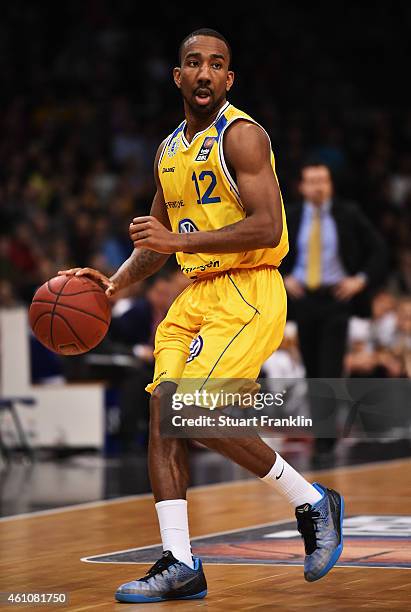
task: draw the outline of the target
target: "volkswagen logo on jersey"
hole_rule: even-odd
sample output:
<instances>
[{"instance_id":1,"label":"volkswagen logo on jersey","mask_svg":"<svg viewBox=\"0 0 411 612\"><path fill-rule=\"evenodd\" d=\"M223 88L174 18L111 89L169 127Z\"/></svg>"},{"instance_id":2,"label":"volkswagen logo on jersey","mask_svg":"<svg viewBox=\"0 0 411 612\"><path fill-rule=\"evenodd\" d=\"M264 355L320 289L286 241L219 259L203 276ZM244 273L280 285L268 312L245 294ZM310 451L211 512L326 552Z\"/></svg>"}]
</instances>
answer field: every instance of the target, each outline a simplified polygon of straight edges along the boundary
<instances>
[{"instance_id":1,"label":"volkswagen logo on jersey","mask_svg":"<svg viewBox=\"0 0 411 612\"><path fill-rule=\"evenodd\" d=\"M203 341L202 337L199 335L193 339L191 343L189 348L190 352L188 357L186 361L186 363L188 363L195 359L200 353L203 347Z\"/></svg>"},{"instance_id":2,"label":"volkswagen logo on jersey","mask_svg":"<svg viewBox=\"0 0 411 612\"><path fill-rule=\"evenodd\" d=\"M199 231L197 227L194 222L190 219L189 218L185 218L179 221L179 233L188 233L192 232Z\"/></svg>"},{"instance_id":3,"label":"volkswagen logo on jersey","mask_svg":"<svg viewBox=\"0 0 411 612\"><path fill-rule=\"evenodd\" d=\"M180 137L179 135L173 139L170 143L167 149L167 151L168 157L172 157L176 154L178 149L180 145Z\"/></svg>"}]
</instances>

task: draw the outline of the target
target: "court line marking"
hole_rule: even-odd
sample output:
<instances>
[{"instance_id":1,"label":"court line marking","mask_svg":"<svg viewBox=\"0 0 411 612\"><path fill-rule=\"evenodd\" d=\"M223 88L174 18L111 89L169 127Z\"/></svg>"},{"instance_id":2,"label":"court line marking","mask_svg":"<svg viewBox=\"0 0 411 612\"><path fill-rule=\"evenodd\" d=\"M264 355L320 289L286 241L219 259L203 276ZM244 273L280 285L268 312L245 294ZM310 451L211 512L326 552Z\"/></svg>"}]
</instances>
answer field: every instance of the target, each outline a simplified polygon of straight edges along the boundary
<instances>
[{"instance_id":1,"label":"court line marking","mask_svg":"<svg viewBox=\"0 0 411 612\"><path fill-rule=\"evenodd\" d=\"M287 519L283 519L273 522L267 522L251 526L251 527L238 528L229 530L214 532L205 535L190 537L191 541L212 537L216 537L221 535L225 535L237 532L243 529L252 529L278 525L284 523ZM81 561L93 563L113 563L110 561L89 561L89 559L94 559L94 558L103 556L105 554L106 556L124 553L132 551L137 551L144 550L158 546L162 546L161 542L158 543L147 545L140 547L135 547L117 551L90 556L87 556L80 559ZM126 564L136 564L133 562L129 562Z\"/></svg>"},{"instance_id":2,"label":"court line marking","mask_svg":"<svg viewBox=\"0 0 411 612\"><path fill-rule=\"evenodd\" d=\"M152 493L142 493L105 500L99 500L44 510L23 513L19 514L0 517L0 523L52 515L81 510L85 510L103 506L129 502L140 499L152 499ZM339 473L345 471L351 472L364 471L371 471L377 468L386 468L411 462L411 458L397 458L399 459L386 460L348 466L338 466L334 468L330 468L305 471L301 473L306 476L313 474L321 473L321 475L329 473ZM188 488L188 492L222 488L229 487L243 486L248 483L254 483L259 480L257 477L233 481L194 486Z\"/></svg>"},{"instance_id":3,"label":"court line marking","mask_svg":"<svg viewBox=\"0 0 411 612\"><path fill-rule=\"evenodd\" d=\"M156 547L161 547L162 543L157 543L148 545L104 553L96 555L82 557L80 560L85 563L121 565L146 565L151 562L119 562L96 560L99 557L120 554L128 552L145 550ZM285 519L281 519L273 522L266 522L242 528L213 532L205 535L190 537L191 541L201 540L205 538L209 538L236 533L243 530L250 530L279 525L289 522ZM241 563L227 563L209 562L205 561L204 565L232 566L230 565L247 566L260 566L271 567L276 566L285 567L289 566L298 567L302 567L302 563ZM395 567L376 565L378 566L359 565L351 564L349 565L337 565L336 567L362 568L366 567L376 569L397 569L410 570L411 567Z\"/></svg>"}]
</instances>

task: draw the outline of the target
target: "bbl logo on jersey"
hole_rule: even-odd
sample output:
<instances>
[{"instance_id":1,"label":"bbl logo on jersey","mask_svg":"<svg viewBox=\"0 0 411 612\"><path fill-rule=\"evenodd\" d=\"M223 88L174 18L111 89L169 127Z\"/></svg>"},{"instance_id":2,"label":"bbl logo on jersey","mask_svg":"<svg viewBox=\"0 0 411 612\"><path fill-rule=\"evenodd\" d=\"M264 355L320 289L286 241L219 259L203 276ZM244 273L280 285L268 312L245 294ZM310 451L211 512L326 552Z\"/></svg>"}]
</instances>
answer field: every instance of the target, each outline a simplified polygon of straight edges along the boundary
<instances>
[{"instance_id":1,"label":"bbl logo on jersey","mask_svg":"<svg viewBox=\"0 0 411 612\"><path fill-rule=\"evenodd\" d=\"M178 134L170 143L168 146L167 151L168 157L172 157L175 156L180 145L180 137Z\"/></svg>"},{"instance_id":2,"label":"bbl logo on jersey","mask_svg":"<svg viewBox=\"0 0 411 612\"><path fill-rule=\"evenodd\" d=\"M195 224L191 219L187 218L180 220L179 225L179 233L189 233L197 231L199 231Z\"/></svg>"},{"instance_id":3,"label":"bbl logo on jersey","mask_svg":"<svg viewBox=\"0 0 411 612\"><path fill-rule=\"evenodd\" d=\"M199 335L193 339L190 345L189 350L190 352L188 357L185 363L189 363L197 357L200 353L203 347L204 342L203 341L202 337Z\"/></svg>"},{"instance_id":4,"label":"bbl logo on jersey","mask_svg":"<svg viewBox=\"0 0 411 612\"><path fill-rule=\"evenodd\" d=\"M217 139L216 137L206 137L195 159L195 161L206 161L208 158L210 154L212 148L214 144Z\"/></svg>"}]
</instances>

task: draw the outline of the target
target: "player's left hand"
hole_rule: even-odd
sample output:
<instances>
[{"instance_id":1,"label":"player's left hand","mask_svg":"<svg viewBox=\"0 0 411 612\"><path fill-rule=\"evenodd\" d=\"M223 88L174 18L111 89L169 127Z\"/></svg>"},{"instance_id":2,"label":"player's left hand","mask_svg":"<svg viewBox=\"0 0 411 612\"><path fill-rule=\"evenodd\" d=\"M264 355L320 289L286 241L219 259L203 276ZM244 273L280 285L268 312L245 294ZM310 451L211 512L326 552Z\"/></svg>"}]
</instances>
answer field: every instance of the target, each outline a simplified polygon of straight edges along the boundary
<instances>
[{"instance_id":1,"label":"player's left hand","mask_svg":"<svg viewBox=\"0 0 411 612\"><path fill-rule=\"evenodd\" d=\"M334 289L334 295L338 301L348 301L365 288L366 280L361 276L351 276L345 278L338 283Z\"/></svg>"},{"instance_id":2,"label":"player's left hand","mask_svg":"<svg viewBox=\"0 0 411 612\"><path fill-rule=\"evenodd\" d=\"M169 254L174 253L180 250L178 240L180 235L170 231L156 218L152 216L141 216L133 219L129 227L129 235L135 247L143 247L160 253Z\"/></svg>"}]
</instances>

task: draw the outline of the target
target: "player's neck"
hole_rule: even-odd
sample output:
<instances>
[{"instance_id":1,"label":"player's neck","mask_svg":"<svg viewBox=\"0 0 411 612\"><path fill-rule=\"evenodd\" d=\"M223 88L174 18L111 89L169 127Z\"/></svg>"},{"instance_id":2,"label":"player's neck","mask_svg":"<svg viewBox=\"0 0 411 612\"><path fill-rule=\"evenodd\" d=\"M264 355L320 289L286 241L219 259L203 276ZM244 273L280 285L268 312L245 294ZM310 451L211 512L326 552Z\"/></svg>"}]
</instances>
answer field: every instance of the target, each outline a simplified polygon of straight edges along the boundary
<instances>
[{"instance_id":1,"label":"player's neck","mask_svg":"<svg viewBox=\"0 0 411 612\"><path fill-rule=\"evenodd\" d=\"M184 104L185 115L186 121L186 125L185 136L188 142L190 143L196 134L204 130L212 124L216 118L221 109L224 104L226 104L226 100L223 100L217 109L216 109L208 115L201 116L194 114L192 109L185 103Z\"/></svg>"}]
</instances>

